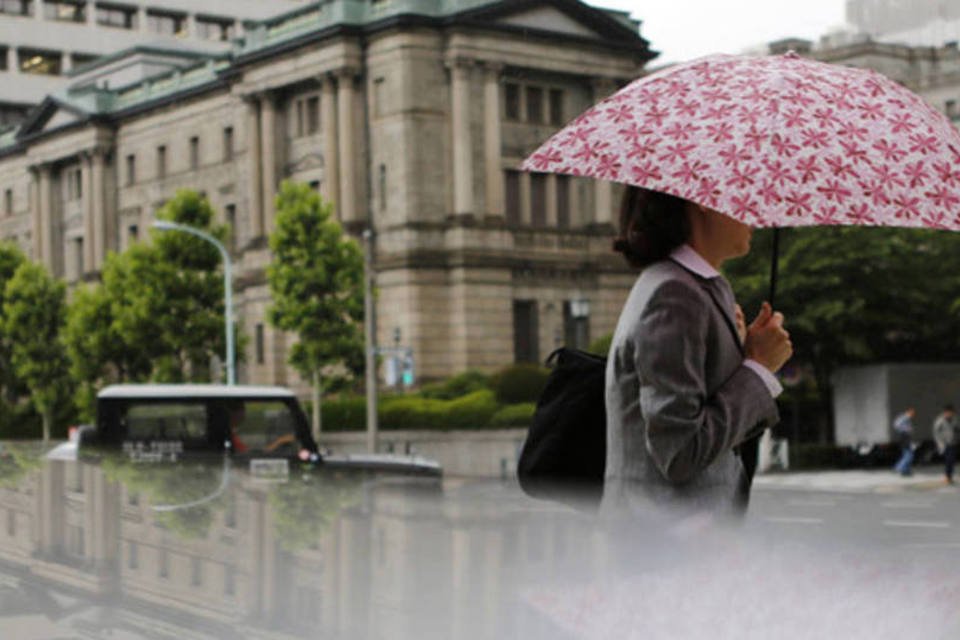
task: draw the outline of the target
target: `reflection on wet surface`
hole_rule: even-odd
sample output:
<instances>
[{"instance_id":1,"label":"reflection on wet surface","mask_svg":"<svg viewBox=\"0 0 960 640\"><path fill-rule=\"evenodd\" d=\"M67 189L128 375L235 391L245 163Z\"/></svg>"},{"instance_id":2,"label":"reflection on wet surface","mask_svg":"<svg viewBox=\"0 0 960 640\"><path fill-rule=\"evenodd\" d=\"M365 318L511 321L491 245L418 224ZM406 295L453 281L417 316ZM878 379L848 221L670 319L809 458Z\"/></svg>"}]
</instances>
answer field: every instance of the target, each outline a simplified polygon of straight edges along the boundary
<instances>
[{"instance_id":1,"label":"reflection on wet surface","mask_svg":"<svg viewBox=\"0 0 960 640\"><path fill-rule=\"evenodd\" d=\"M957 637L960 576L937 560L905 562L844 541L810 546L798 538L772 539L747 527L727 529L696 517L613 530L598 526L592 517L524 498L510 483L406 476L398 472L289 467L287 474L219 461L208 464L149 464L116 457L85 461L43 459L39 447L6 444L0 452L0 637L9 638L573 638Z\"/></svg>"}]
</instances>

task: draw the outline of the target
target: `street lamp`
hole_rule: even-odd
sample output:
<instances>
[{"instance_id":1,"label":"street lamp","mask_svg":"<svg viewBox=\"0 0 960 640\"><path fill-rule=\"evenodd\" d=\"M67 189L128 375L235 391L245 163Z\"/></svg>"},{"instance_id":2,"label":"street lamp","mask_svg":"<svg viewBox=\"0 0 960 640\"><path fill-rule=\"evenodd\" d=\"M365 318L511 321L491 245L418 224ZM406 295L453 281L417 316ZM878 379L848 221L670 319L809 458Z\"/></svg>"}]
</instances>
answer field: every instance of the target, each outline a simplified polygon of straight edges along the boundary
<instances>
[{"instance_id":1,"label":"street lamp","mask_svg":"<svg viewBox=\"0 0 960 640\"><path fill-rule=\"evenodd\" d=\"M191 226L163 220L157 220L152 223L153 228L166 231L171 230L181 231L203 239L214 245L219 251L224 263L225 330L226 338L226 354L227 384L236 385L235 362L235 352L233 323L231 262L229 254L223 244L213 236L197 228Z\"/></svg>"}]
</instances>

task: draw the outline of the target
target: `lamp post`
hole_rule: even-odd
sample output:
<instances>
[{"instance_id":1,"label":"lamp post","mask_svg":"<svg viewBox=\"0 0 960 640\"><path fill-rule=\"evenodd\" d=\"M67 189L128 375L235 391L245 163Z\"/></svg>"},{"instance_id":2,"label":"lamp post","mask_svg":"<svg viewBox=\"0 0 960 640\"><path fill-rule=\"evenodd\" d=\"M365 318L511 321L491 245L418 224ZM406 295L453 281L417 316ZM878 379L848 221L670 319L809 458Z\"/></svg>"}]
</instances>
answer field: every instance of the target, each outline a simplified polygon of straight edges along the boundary
<instances>
[{"instance_id":1,"label":"lamp post","mask_svg":"<svg viewBox=\"0 0 960 640\"><path fill-rule=\"evenodd\" d=\"M236 385L234 332L233 326L232 285L232 272L229 254L223 244L210 234L191 226L164 220L157 220L152 223L153 228L167 231L171 230L180 231L196 236L214 245L219 251L224 263L225 330L226 340L226 356L227 384Z\"/></svg>"}]
</instances>

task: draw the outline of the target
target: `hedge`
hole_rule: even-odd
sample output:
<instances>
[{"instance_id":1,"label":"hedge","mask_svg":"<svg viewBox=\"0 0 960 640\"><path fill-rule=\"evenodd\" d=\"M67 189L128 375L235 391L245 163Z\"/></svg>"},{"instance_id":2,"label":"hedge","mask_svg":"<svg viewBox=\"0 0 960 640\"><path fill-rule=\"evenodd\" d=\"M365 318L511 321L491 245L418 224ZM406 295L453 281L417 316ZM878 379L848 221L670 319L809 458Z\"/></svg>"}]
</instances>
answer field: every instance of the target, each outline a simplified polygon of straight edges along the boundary
<instances>
[{"instance_id":1,"label":"hedge","mask_svg":"<svg viewBox=\"0 0 960 640\"><path fill-rule=\"evenodd\" d=\"M379 427L384 430L405 430L428 429L446 430L455 429L478 429L487 427L498 408L492 390L483 389L452 400L442 400L414 395L387 396L381 399L378 411ZM323 432L363 431L366 427L366 402L363 396L349 396L345 397L325 399L321 407Z\"/></svg>"},{"instance_id":2,"label":"hedge","mask_svg":"<svg viewBox=\"0 0 960 640\"><path fill-rule=\"evenodd\" d=\"M532 403L523 403L511 404L503 406L494 414L490 421L490 426L497 428L522 427L529 427L537 404Z\"/></svg>"},{"instance_id":3,"label":"hedge","mask_svg":"<svg viewBox=\"0 0 960 640\"><path fill-rule=\"evenodd\" d=\"M544 388L549 374L549 370L536 364L518 364L503 369L492 377L491 384L498 402L502 404L512 404L536 402Z\"/></svg>"}]
</instances>

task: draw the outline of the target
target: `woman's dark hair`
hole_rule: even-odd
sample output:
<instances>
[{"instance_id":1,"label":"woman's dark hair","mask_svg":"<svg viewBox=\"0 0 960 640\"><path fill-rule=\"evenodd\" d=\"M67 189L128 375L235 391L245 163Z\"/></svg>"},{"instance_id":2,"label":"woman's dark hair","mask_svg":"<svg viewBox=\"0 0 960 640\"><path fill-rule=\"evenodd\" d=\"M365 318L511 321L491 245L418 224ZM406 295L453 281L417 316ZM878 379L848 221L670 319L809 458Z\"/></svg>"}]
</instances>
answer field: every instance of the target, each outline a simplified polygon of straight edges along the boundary
<instances>
[{"instance_id":1,"label":"woman's dark hair","mask_svg":"<svg viewBox=\"0 0 960 640\"><path fill-rule=\"evenodd\" d=\"M628 185L621 202L619 221L619 236L613 241L613 250L622 254L631 266L641 268L668 257L673 250L688 241L691 227L685 210L689 202L679 197Z\"/></svg>"}]
</instances>

